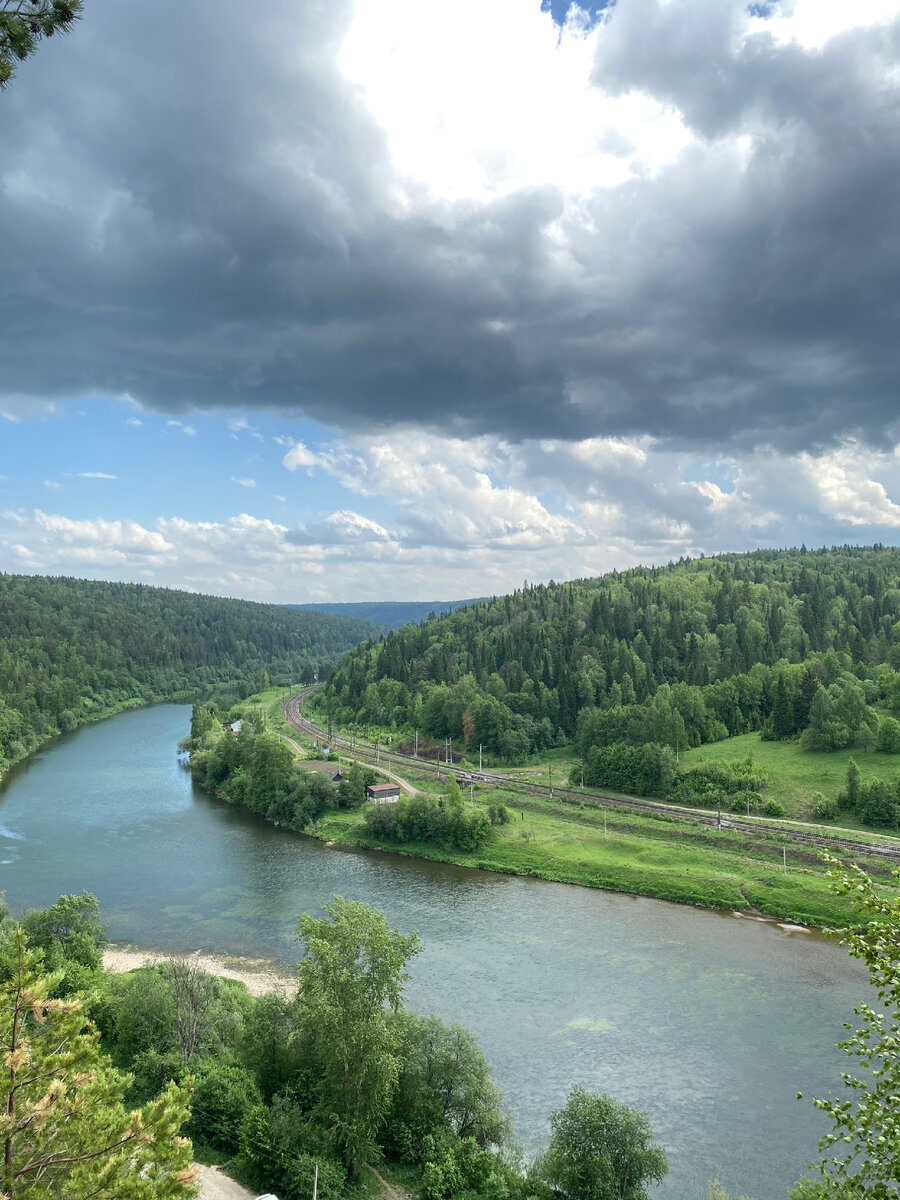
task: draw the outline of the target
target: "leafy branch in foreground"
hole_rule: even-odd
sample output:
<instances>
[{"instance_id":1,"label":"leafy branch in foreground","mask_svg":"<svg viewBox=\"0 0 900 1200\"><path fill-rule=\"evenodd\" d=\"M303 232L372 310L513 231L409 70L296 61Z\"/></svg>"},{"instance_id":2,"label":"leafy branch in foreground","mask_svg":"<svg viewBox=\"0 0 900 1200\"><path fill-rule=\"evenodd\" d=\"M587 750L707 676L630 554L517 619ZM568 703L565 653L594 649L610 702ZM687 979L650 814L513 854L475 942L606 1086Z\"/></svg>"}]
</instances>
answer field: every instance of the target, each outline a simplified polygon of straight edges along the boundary
<instances>
[{"instance_id":1,"label":"leafy branch in foreground","mask_svg":"<svg viewBox=\"0 0 900 1200\"><path fill-rule=\"evenodd\" d=\"M867 874L854 864L848 868L840 860L823 853L834 893L846 897L864 921L847 931L840 941L852 956L864 961L883 1012L863 1000L854 1009L862 1024L856 1031L847 1023L851 1035L837 1045L857 1061L857 1072L841 1072L842 1083L851 1092L850 1098L814 1099L814 1105L832 1119L832 1130L819 1141L825 1155L818 1166L822 1181L803 1180L790 1194L797 1200L820 1198L895 1200L900 1186L900 896L887 897L879 892Z\"/></svg>"}]
</instances>

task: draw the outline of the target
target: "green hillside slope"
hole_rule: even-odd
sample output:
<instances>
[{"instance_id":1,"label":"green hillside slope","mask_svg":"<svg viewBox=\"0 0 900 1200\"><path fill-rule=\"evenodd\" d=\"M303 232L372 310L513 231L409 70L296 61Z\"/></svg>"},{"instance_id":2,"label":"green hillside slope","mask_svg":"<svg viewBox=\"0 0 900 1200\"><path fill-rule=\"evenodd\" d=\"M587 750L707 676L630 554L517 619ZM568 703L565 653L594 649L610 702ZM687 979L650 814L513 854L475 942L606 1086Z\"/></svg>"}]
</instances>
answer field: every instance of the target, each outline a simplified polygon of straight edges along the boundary
<instances>
[{"instance_id":1,"label":"green hillside slope","mask_svg":"<svg viewBox=\"0 0 900 1200\"><path fill-rule=\"evenodd\" d=\"M0 574L0 767L25 755L49 734L69 729L128 702L191 697L223 683L243 685L244 695L266 684L269 676L297 680L306 666L328 663L365 637L377 636L379 628L366 621L325 614L296 612L279 607L152 587L61 578Z\"/></svg>"},{"instance_id":2,"label":"green hillside slope","mask_svg":"<svg viewBox=\"0 0 900 1200\"><path fill-rule=\"evenodd\" d=\"M585 782L645 794L678 794L704 802L720 793L758 805L765 782L751 765L675 776L676 757L685 749L756 731L773 740L795 739L808 752L878 748L888 753L900 752L900 726L891 715L900 705L900 550L879 546L758 552L684 561L661 568L641 568L597 578L530 588L389 634L379 644L356 650L340 663L321 702L342 725L367 723L453 741L459 749L483 748L497 759L514 762L567 743L584 762Z\"/></svg>"}]
</instances>

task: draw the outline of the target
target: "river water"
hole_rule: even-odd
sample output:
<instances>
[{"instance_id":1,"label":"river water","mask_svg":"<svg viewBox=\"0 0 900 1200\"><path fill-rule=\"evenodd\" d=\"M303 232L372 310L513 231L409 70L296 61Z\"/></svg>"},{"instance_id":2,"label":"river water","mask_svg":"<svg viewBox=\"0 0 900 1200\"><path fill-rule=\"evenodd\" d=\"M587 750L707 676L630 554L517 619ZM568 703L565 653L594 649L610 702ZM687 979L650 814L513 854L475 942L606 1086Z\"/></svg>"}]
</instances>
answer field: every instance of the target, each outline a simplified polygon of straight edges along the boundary
<instances>
[{"instance_id":1,"label":"river water","mask_svg":"<svg viewBox=\"0 0 900 1200\"><path fill-rule=\"evenodd\" d=\"M11 773L0 787L0 884L14 908L48 905L63 892L96 892L112 940L174 951L194 950L267 957L290 967L300 955L294 935L299 912L316 912L336 893L375 905L400 929L419 929L425 949L413 962L409 1006L470 1027L477 1034L509 1099L519 1138L533 1151L547 1138L547 1115L578 1082L648 1111L657 1136L669 1153L670 1175L654 1194L661 1200L705 1200L707 1179L717 1175L731 1194L780 1200L814 1157L823 1118L794 1094L823 1095L836 1086L846 1058L833 1047L865 988L865 973L842 949L814 934L787 935L773 926L658 901L426 863L399 856L331 849L231 808L196 789L176 754L176 742L188 731L189 707L162 706L127 713L58 739Z\"/></svg>"}]
</instances>

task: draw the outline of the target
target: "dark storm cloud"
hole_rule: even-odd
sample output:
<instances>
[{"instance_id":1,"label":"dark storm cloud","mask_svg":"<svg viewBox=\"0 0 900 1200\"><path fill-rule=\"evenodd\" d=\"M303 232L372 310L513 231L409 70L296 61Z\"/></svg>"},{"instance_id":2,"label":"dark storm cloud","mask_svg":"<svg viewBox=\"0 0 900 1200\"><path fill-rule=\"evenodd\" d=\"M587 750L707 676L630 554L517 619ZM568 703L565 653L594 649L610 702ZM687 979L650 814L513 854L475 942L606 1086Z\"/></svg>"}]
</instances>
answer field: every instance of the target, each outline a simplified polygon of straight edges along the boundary
<instances>
[{"instance_id":1,"label":"dark storm cloud","mask_svg":"<svg viewBox=\"0 0 900 1200\"><path fill-rule=\"evenodd\" d=\"M384 138L333 63L349 14L347 5L274 1L257 11L236 2L130 5L94 0L73 36L44 45L0 101L0 399L128 392L143 404L170 411L231 406L308 413L328 424L355 428L417 423L448 432L487 431L511 438L650 433L679 443L815 445L851 432L883 440L896 415L900 125L893 67L900 49L900 23L843 35L816 53L758 38L734 51L735 3L711 0L661 6L652 0L620 0L603 32L596 67L596 85L614 92L645 91L677 107L699 139L662 173L598 192L573 213L552 186L493 201L397 208ZM553 222L564 232L568 258L546 234ZM736 136L745 136L743 165L737 163Z\"/></svg>"}]
</instances>

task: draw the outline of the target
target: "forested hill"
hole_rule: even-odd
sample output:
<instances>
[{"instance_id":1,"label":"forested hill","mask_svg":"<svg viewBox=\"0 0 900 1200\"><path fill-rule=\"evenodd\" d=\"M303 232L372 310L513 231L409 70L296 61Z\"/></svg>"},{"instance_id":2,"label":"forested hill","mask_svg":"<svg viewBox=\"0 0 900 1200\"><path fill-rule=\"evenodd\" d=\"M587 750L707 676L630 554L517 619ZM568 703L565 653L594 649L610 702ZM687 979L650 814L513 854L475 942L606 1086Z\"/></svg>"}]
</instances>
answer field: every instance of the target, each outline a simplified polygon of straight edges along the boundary
<instances>
[{"instance_id":1,"label":"forested hill","mask_svg":"<svg viewBox=\"0 0 900 1200\"><path fill-rule=\"evenodd\" d=\"M759 728L775 738L803 734L820 747L850 745L877 736L879 717L872 707L892 702L900 660L900 549L879 547L765 551L678 562L662 568L642 568L564 584L533 587L389 634L384 640L351 653L334 672L324 702L343 722L377 721L484 748L511 760L576 737L583 749L615 743L685 746Z\"/></svg>"},{"instance_id":2,"label":"forested hill","mask_svg":"<svg viewBox=\"0 0 900 1200\"><path fill-rule=\"evenodd\" d=\"M298 680L304 667L331 662L363 638L377 636L381 629L367 621L325 614L298 612L278 606L204 596L136 584L106 583L75 579L0 574L0 766L29 752L46 734L75 727L92 716L137 697L149 701L191 696L224 683L243 684L244 695L268 683L268 677Z\"/></svg>"},{"instance_id":3,"label":"forested hill","mask_svg":"<svg viewBox=\"0 0 900 1200\"><path fill-rule=\"evenodd\" d=\"M486 598L480 597L475 599L452 601L388 601L307 603L287 606L297 610L327 612L369 620L390 628L399 628L409 623L419 623L430 616L454 611L460 607L474 604Z\"/></svg>"}]
</instances>

